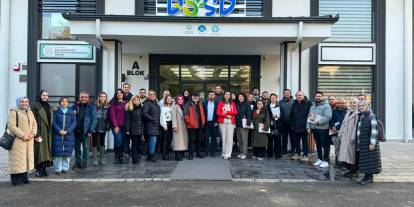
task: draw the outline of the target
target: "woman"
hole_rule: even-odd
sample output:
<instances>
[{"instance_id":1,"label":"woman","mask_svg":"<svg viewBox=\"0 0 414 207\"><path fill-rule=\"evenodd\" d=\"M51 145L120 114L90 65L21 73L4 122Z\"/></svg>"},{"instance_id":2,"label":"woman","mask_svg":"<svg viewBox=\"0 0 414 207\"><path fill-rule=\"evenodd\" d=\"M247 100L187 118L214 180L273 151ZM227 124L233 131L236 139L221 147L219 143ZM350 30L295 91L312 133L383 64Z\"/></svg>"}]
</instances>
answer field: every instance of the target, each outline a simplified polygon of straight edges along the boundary
<instances>
[{"instance_id":1,"label":"woman","mask_svg":"<svg viewBox=\"0 0 414 207\"><path fill-rule=\"evenodd\" d=\"M184 97L179 95L176 99L176 104L172 107L171 111L172 123L173 134L172 145L173 150L175 153L175 160L178 161L182 161L184 156L184 152L189 149L188 148L188 135L187 126L185 122L183 113L184 103Z\"/></svg>"},{"instance_id":2,"label":"woman","mask_svg":"<svg viewBox=\"0 0 414 207\"><path fill-rule=\"evenodd\" d=\"M67 97L62 97L59 101L59 106L54 115L53 132L53 146L54 168L55 174L66 173L69 169L70 157L72 156L74 147L75 137L74 131L76 127L77 123L76 116L73 110L67 107L69 103Z\"/></svg>"},{"instance_id":3,"label":"woman","mask_svg":"<svg viewBox=\"0 0 414 207\"><path fill-rule=\"evenodd\" d=\"M188 90L184 90L183 93L184 100L184 104L188 102L189 101L191 97L190 98L190 94Z\"/></svg>"},{"instance_id":4,"label":"woman","mask_svg":"<svg viewBox=\"0 0 414 207\"><path fill-rule=\"evenodd\" d=\"M278 127L279 127L280 109L278 101L278 97L276 94L272 93L270 96L270 102L267 106L266 104L266 109L269 115L270 121L270 129L271 133L268 134L268 138L267 155L272 158L275 156L274 158L277 159L281 158L282 154L282 142ZM300 153L300 148L299 150L299 155Z\"/></svg>"},{"instance_id":5,"label":"woman","mask_svg":"<svg viewBox=\"0 0 414 207\"><path fill-rule=\"evenodd\" d=\"M249 126L251 125L252 121L251 119L252 111L243 94L239 94L238 97L237 95L238 99L236 106L237 111L236 120L236 131L238 143L238 145L240 153L237 157L241 159L246 159L247 157L248 140L249 130ZM243 120L245 120L245 126L243 126Z\"/></svg>"},{"instance_id":6,"label":"woman","mask_svg":"<svg viewBox=\"0 0 414 207\"><path fill-rule=\"evenodd\" d=\"M123 153L125 133L125 127L124 129L125 119L125 108L126 102L123 101L124 95L122 89L117 89L114 96L110 102L109 113L109 119L111 126L112 131L114 138L115 161L116 164L122 164L124 163L123 158Z\"/></svg>"},{"instance_id":7,"label":"woman","mask_svg":"<svg viewBox=\"0 0 414 207\"><path fill-rule=\"evenodd\" d=\"M145 102L143 108L143 116L146 124L145 127L145 131L146 135L148 138L148 158L147 160L151 162L156 162L155 153L155 147L157 142L157 138L160 134L160 108L156 98L156 94L154 90L149 90L148 94L148 98Z\"/></svg>"},{"instance_id":8,"label":"woman","mask_svg":"<svg viewBox=\"0 0 414 207\"><path fill-rule=\"evenodd\" d=\"M169 90L165 90L163 93L163 97L159 102L160 107L162 108L164 104L166 96L170 95L170 91Z\"/></svg>"},{"instance_id":9,"label":"woman","mask_svg":"<svg viewBox=\"0 0 414 207\"><path fill-rule=\"evenodd\" d=\"M348 163L350 171L344 174L344 176L350 178L354 178L358 177L357 169L355 163L355 156L356 158L355 151L356 147L355 146L355 140L358 117L359 112L357 108L358 103L358 99L354 98L351 101L349 110L348 110L342 123L342 125L338 133L338 136L341 142L339 154L338 161Z\"/></svg>"},{"instance_id":10,"label":"woman","mask_svg":"<svg viewBox=\"0 0 414 207\"><path fill-rule=\"evenodd\" d=\"M379 143L377 139L377 121L372 117L376 116L368 108L366 101L360 101L358 104L358 108L359 112L358 117L356 138L355 143L356 143L357 163L359 169L359 173L364 173L365 177L358 182L362 185L373 184L373 174L379 174L381 171L381 161Z\"/></svg>"},{"instance_id":11,"label":"woman","mask_svg":"<svg viewBox=\"0 0 414 207\"><path fill-rule=\"evenodd\" d=\"M170 95L166 95L164 99L164 104L161 108L160 124L163 130L162 137L160 144L161 149L162 151L163 159L165 160L169 160L169 152L171 151L172 131L172 113L171 115L173 104L174 106L174 101Z\"/></svg>"},{"instance_id":12,"label":"woman","mask_svg":"<svg viewBox=\"0 0 414 207\"><path fill-rule=\"evenodd\" d=\"M44 90L41 90L37 97L37 101L36 101L31 108L37 123L37 133L34 139L34 154L35 166L36 170L35 175L36 177L49 176L46 168L52 166L53 161L52 152L52 131L53 115L53 111L48 101L48 91Z\"/></svg>"},{"instance_id":13,"label":"woman","mask_svg":"<svg viewBox=\"0 0 414 207\"><path fill-rule=\"evenodd\" d=\"M106 132L110 130L108 119L108 114L109 106L108 97L106 92L100 92L98 96L98 98L95 104L97 115L97 124L95 129L95 133L93 133L92 142L92 150L94 158L94 165L97 166L99 165L102 166L104 165L102 161L104 153L105 147L105 140ZM99 151L99 156L98 154Z\"/></svg>"},{"instance_id":14,"label":"woman","mask_svg":"<svg viewBox=\"0 0 414 207\"><path fill-rule=\"evenodd\" d=\"M231 100L236 103L237 99L237 97L235 93L231 93Z\"/></svg>"},{"instance_id":15,"label":"woman","mask_svg":"<svg viewBox=\"0 0 414 207\"><path fill-rule=\"evenodd\" d=\"M132 143L132 164L138 164L139 162L139 153L140 149L141 139L144 134L143 108L140 98L138 95L134 95L126 106L126 110L125 129L127 135L131 137Z\"/></svg>"},{"instance_id":16,"label":"woman","mask_svg":"<svg viewBox=\"0 0 414 207\"><path fill-rule=\"evenodd\" d=\"M264 107L264 103L261 99L257 103L257 108L253 113L252 117L254 129L252 140L253 152L254 153L253 158L257 158L259 160L263 160L265 157L266 153L266 149L268 140L266 131L268 131L270 126L270 120L269 115Z\"/></svg>"},{"instance_id":17,"label":"woman","mask_svg":"<svg viewBox=\"0 0 414 207\"><path fill-rule=\"evenodd\" d=\"M8 120L7 124L8 128L12 134L16 136L12 149L8 151L9 162L9 171L11 179L11 183L15 186L20 186L24 184L30 184L27 175L28 171L34 169L34 157L33 140L37 132L37 124L34 116L32 112L29 107L29 99L25 97L21 97L16 100L16 108L11 109L8 114Z\"/></svg>"},{"instance_id":18,"label":"woman","mask_svg":"<svg viewBox=\"0 0 414 207\"><path fill-rule=\"evenodd\" d=\"M222 158L227 160L227 159L231 158L233 143L233 138L235 126L236 122L235 117L237 114L237 109L234 102L232 102L230 92L225 92L224 95L223 100L219 102L216 113L219 125L222 138Z\"/></svg>"}]
</instances>

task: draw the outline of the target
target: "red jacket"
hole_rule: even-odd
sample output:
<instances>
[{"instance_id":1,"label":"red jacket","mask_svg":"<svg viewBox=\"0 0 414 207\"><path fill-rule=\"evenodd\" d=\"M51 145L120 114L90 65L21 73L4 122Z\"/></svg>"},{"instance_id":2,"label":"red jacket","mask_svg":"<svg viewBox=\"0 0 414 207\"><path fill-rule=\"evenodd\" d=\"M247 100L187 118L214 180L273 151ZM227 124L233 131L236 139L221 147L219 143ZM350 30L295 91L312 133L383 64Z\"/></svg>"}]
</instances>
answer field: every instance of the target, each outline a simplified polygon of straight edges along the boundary
<instances>
[{"instance_id":1,"label":"red jacket","mask_svg":"<svg viewBox=\"0 0 414 207\"><path fill-rule=\"evenodd\" d=\"M200 114L200 116L201 120L199 120L195 110L197 106L194 105L194 102L191 101L187 103L184 108L184 119L187 125L187 128L192 129L196 129L201 128L204 126L205 122L205 116L203 107L201 103L198 103L198 107ZM200 126L199 121L201 121L201 125Z\"/></svg>"},{"instance_id":2,"label":"red jacket","mask_svg":"<svg viewBox=\"0 0 414 207\"><path fill-rule=\"evenodd\" d=\"M236 124L235 116L237 115L237 110L236 106L233 101L230 106L231 106L231 110L229 112L228 110L226 114L223 113L224 102L220 101L217 108L217 111L216 111L218 123L223 123L225 118L229 115L231 116L231 120L232 124Z\"/></svg>"}]
</instances>

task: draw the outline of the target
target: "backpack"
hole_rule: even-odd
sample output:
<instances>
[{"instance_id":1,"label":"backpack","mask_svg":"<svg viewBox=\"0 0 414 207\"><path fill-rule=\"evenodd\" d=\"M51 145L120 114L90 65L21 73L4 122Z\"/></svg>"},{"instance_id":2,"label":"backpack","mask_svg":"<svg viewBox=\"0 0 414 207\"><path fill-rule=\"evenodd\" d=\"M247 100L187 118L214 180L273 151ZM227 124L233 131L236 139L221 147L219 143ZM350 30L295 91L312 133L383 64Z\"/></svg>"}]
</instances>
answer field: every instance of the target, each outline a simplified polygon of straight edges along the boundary
<instances>
[{"instance_id":1,"label":"backpack","mask_svg":"<svg viewBox=\"0 0 414 207\"><path fill-rule=\"evenodd\" d=\"M377 122L376 126L377 132L377 141L381 142L385 142L386 140L384 133L384 127L383 123L379 120L377 119L375 114L373 114L372 117L374 120L375 118Z\"/></svg>"}]
</instances>

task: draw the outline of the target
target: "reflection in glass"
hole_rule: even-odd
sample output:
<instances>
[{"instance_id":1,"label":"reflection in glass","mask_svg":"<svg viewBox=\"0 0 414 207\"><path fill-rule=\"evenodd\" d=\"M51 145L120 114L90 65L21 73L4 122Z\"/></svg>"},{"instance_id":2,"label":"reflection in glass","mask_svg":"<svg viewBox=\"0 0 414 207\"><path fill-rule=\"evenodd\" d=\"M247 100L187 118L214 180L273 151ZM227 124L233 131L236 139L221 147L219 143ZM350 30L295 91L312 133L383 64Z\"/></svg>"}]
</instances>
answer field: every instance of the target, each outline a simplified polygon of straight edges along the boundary
<instances>
[{"instance_id":1,"label":"reflection in glass","mask_svg":"<svg viewBox=\"0 0 414 207\"><path fill-rule=\"evenodd\" d=\"M160 85L160 90L158 94L160 95L160 98L162 98L162 94L164 90L169 90L171 95L174 97L178 95L179 95L179 65L160 65L160 79L159 77Z\"/></svg>"},{"instance_id":2,"label":"reflection in glass","mask_svg":"<svg viewBox=\"0 0 414 207\"><path fill-rule=\"evenodd\" d=\"M205 65L204 65L182 65L181 70L181 74L182 80L228 80L228 66Z\"/></svg>"},{"instance_id":3,"label":"reflection in glass","mask_svg":"<svg viewBox=\"0 0 414 207\"><path fill-rule=\"evenodd\" d=\"M70 32L70 22L64 18L63 17L61 13L43 13L42 18L42 39L52 39L65 40L69 40L74 39L74 38Z\"/></svg>"},{"instance_id":4,"label":"reflection in glass","mask_svg":"<svg viewBox=\"0 0 414 207\"><path fill-rule=\"evenodd\" d=\"M245 66L231 66L230 79L230 92L238 94L239 93L247 94L250 90L250 76L251 66L247 65L243 65Z\"/></svg>"}]
</instances>

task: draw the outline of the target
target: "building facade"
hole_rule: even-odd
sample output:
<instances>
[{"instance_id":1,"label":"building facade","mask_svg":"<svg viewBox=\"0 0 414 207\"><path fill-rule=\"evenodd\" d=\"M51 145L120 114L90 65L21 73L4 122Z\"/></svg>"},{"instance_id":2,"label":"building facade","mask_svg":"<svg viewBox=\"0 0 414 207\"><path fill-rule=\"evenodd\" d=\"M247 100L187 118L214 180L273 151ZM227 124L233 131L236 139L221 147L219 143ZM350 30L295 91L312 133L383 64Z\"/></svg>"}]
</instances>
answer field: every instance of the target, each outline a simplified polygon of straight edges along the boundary
<instances>
[{"instance_id":1,"label":"building facade","mask_svg":"<svg viewBox=\"0 0 414 207\"><path fill-rule=\"evenodd\" d=\"M413 2L408 0L385 1L381 0L244 0L207 1L207 5L187 4L177 0L32 0L2 0L0 7L0 64L4 75L0 77L2 99L0 105L0 126L5 124L7 109L13 105L16 96L28 96L33 99L40 89L48 89L52 102L63 96L68 96L73 102L80 91L87 91L94 97L101 89L111 95L125 82L132 83L132 93L137 93L140 88L153 89L159 93L168 88L174 96L186 90L205 93L218 84L232 92L248 92L253 88L281 94L284 88L289 88L293 91L302 90L311 98L316 90L321 90L327 95L350 98L362 93L366 95L373 109L386 126L386 137L391 140L412 140L412 16Z\"/></svg>"}]
</instances>

